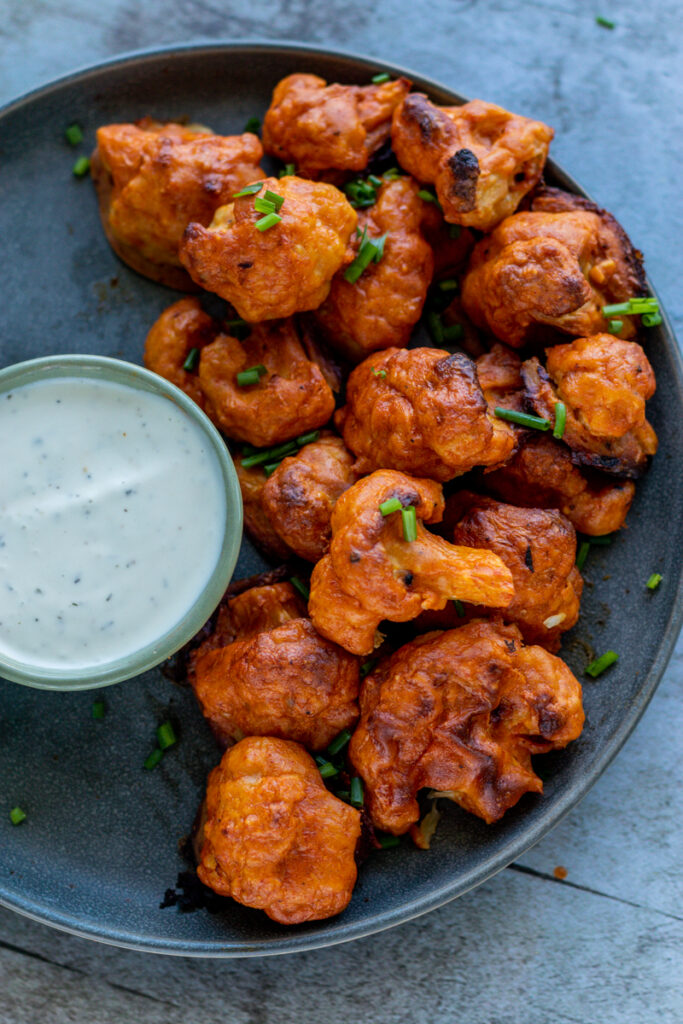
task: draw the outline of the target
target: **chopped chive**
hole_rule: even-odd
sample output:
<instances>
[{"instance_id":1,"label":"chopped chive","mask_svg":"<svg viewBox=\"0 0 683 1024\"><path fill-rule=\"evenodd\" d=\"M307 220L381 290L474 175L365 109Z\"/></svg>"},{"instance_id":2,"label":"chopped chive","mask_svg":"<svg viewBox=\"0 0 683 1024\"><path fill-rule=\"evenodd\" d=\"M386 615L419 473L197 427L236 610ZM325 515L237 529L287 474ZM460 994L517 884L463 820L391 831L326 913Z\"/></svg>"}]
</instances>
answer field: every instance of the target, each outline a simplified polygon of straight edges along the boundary
<instances>
[{"instance_id":1,"label":"chopped chive","mask_svg":"<svg viewBox=\"0 0 683 1024\"><path fill-rule=\"evenodd\" d=\"M433 341L437 344L443 344L444 338L444 331L442 322L440 316L433 310L428 313L427 319L428 329Z\"/></svg>"},{"instance_id":2,"label":"chopped chive","mask_svg":"<svg viewBox=\"0 0 683 1024\"><path fill-rule=\"evenodd\" d=\"M464 329L462 324L456 323L455 324L447 325L442 327L442 331L443 339L448 342L456 341L462 338L464 334Z\"/></svg>"},{"instance_id":3,"label":"chopped chive","mask_svg":"<svg viewBox=\"0 0 683 1024\"><path fill-rule=\"evenodd\" d=\"M371 182L369 178L367 182L362 179L355 179L344 186L344 191L350 204L355 208L365 209L375 204L377 197L376 188Z\"/></svg>"},{"instance_id":4,"label":"chopped chive","mask_svg":"<svg viewBox=\"0 0 683 1024\"><path fill-rule=\"evenodd\" d=\"M72 168L72 173L75 177L80 178L86 176L90 169L90 159L86 156L80 156L75 162Z\"/></svg>"},{"instance_id":5,"label":"chopped chive","mask_svg":"<svg viewBox=\"0 0 683 1024\"><path fill-rule=\"evenodd\" d=\"M147 758L144 763L143 767L148 770L151 770L159 764L163 757L163 751L156 747Z\"/></svg>"},{"instance_id":6,"label":"chopped chive","mask_svg":"<svg viewBox=\"0 0 683 1024\"><path fill-rule=\"evenodd\" d=\"M65 138L69 145L74 146L74 147L80 144L83 140L83 133L81 127L75 123L68 126L65 130Z\"/></svg>"},{"instance_id":7,"label":"chopped chive","mask_svg":"<svg viewBox=\"0 0 683 1024\"><path fill-rule=\"evenodd\" d=\"M615 22L601 16L596 16L595 20L596 24L607 29L613 30L615 27Z\"/></svg>"},{"instance_id":8,"label":"chopped chive","mask_svg":"<svg viewBox=\"0 0 683 1024\"><path fill-rule=\"evenodd\" d=\"M644 313L641 318L643 326L648 327L652 327L660 325L662 322L662 315L658 312L651 313Z\"/></svg>"},{"instance_id":9,"label":"chopped chive","mask_svg":"<svg viewBox=\"0 0 683 1024\"><path fill-rule=\"evenodd\" d=\"M564 433L566 424L566 405L562 402L557 402L555 406L555 421L553 429L553 437L557 439L561 439Z\"/></svg>"},{"instance_id":10,"label":"chopped chive","mask_svg":"<svg viewBox=\"0 0 683 1024\"><path fill-rule=\"evenodd\" d=\"M352 806L359 808L363 806L364 800L363 781L358 777L354 777L351 781L350 788L350 802Z\"/></svg>"},{"instance_id":11,"label":"chopped chive","mask_svg":"<svg viewBox=\"0 0 683 1024\"><path fill-rule=\"evenodd\" d=\"M401 509L403 532L405 542L414 542L417 538L417 520L416 511L413 506Z\"/></svg>"},{"instance_id":12,"label":"chopped chive","mask_svg":"<svg viewBox=\"0 0 683 1024\"><path fill-rule=\"evenodd\" d=\"M437 205L440 205L437 198L435 194L427 189L420 189L417 194L419 198L426 202L433 203Z\"/></svg>"},{"instance_id":13,"label":"chopped chive","mask_svg":"<svg viewBox=\"0 0 683 1024\"><path fill-rule=\"evenodd\" d=\"M282 220L281 216L274 212L273 212L267 214L255 222L256 229L263 232L273 227Z\"/></svg>"},{"instance_id":14,"label":"chopped chive","mask_svg":"<svg viewBox=\"0 0 683 1024\"><path fill-rule=\"evenodd\" d=\"M25 820L27 816L25 812L18 806L11 809L9 816L12 824L16 826Z\"/></svg>"},{"instance_id":15,"label":"chopped chive","mask_svg":"<svg viewBox=\"0 0 683 1024\"><path fill-rule=\"evenodd\" d=\"M242 464L243 468L250 468L254 466L275 461L297 452L297 446L295 441L291 441L274 447L260 450L242 459Z\"/></svg>"},{"instance_id":16,"label":"chopped chive","mask_svg":"<svg viewBox=\"0 0 683 1024\"><path fill-rule=\"evenodd\" d=\"M281 465L281 460L269 463L265 463L262 467L266 477L270 477L275 470Z\"/></svg>"},{"instance_id":17,"label":"chopped chive","mask_svg":"<svg viewBox=\"0 0 683 1024\"><path fill-rule=\"evenodd\" d=\"M663 579L662 575L657 573L653 573L649 578L645 586L650 590L654 590L658 588Z\"/></svg>"},{"instance_id":18,"label":"chopped chive","mask_svg":"<svg viewBox=\"0 0 683 1024\"><path fill-rule=\"evenodd\" d=\"M448 235L451 240L455 240L459 239L462 231L461 225L455 224L448 224Z\"/></svg>"},{"instance_id":19,"label":"chopped chive","mask_svg":"<svg viewBox=\"0 0 683 1024\"><path fill-rule=\"evenodd\" d=\"M266 214L270 214L275 212L275 205L265 197L257 196L254 200L254 209L258 212Z\"/></svg>"},{"instance_id":20,"label":"chopped chive","mask_svg":"<svg viewBox=\"0 0 683 1024\"><path fill-rule=\"evenodd\" d=\"M238 192L233 194L232 198L233 200L239 198L253 195L260 191L260 190L264 182L260 181L246 186Z\"/></svg>"},{"instance_id":21,"label":"chopped chive","mask_svg":"<svg viewBox=\"0 0 683 1024\"><path fill-rule=\"evenodd\" d=\"M283 169L277 174L280 179L287 176L293 176L295 173L295 165L292 163L287 163Z\"/></svg>"},{"instance_id":22,"label":"chopped chive","mask_svg":"<svg viewBox=\"0 0 683 1024\"><path fill-rule=\"evenodd\" d=\"M371 173L368 177L368 181L373 187L377 188L381 187L382 183L382 179Z\"/></svg>"},{"instance_id":23,"label":"chopped chive","mask_svg":"<svg viewBox=\"0 0 683 1024\"><path fill-rule=\"evenodd\" d=\"M323 779L331 778L336 776L339 774L339 770L333 764L329 762L325 762L323 765L319 765L319 770L320 774Z\"/></svg>"},{"instance_id":24,"label":"chopped chive","mask_svg":"<svg viewBox=\"0 0 683 1024\"><path fill-rule=\"evenodd\" d=\"M93 719L104 719L106 711L104 701L100 700L93 702L92 707L92 715Z\"/></svg>"},{"instance_id":25,"label":"chopped chive","mask_svg":"<svg viewBox=\"0 0 683 1024\"><path fill-rule=\"evenodd\" d=\"M382 516L386 516L402 509L402 502L397 498L396 497L388 499L379 505L379 510Z\"/></svg>"},{"instance_id":26,"label":"chopped chive","mask_svg":"<svg viewBox=\"0 0 683 1024\"><path fill-rule=\"evenodd\" d=\"M288 580L294 588L305 601L309 601L310 593L309 589L306 585L298 576L293 576Z\"/></svg>"},{"instance_id":27,"label":"chopped chive","mask_svg":"<svg viewBox=\"0 0 683 1024\"><path fill-rule=\"evenodd\" d=\"M346 269L344 273L345 280L352 284L356 282L372 261L378 263L383 255L384 245L386 238L386 234L374 240L365 237L366 232L364 231L360 246L358 253L353 261Z\"/></svg>"},{"instance_id":28,"label":"chopped chive","mask_svg":"<svg viewBox=\"0 0 683 1024\"><path fill-rule=\"evenodd\" d=\"M261 120L257 117L253 116L249 118L244 127L243 132L246 133L258 134L261 127Z\"/></svg>"},{"instance_id":29,"label":"chopped chive","mask_svg":"<svg viewBox=\"0 0 683 1024\"><path fill-rule=\"evenodd\" d=\"M549 429L551 425L549 420L537 416L498 407L494 409L495 417L517 424L521 426L545 431Z\"/></svg>"},{"instance_id":30,"label":"chopped chive","mask_svg":"<svg viewBox=\"0 0 683 1024\"><path fill-rule=\"evenodd\" d=\"M606 652L598 658L593 661L585 668L585 673L595 678L602 674L605 670L613 664L618 661L618 654L611 650Z\"/></svg>"},{"instance_id":31,"label":"chopped chive","mask_svg":"<svg viewBox=\"0 0 683 1024\"><path fill-rule=\"evenodd\" d=\"M190 348L190 350L183 364L183 369L188 372L193 372L196 370L200 356L200 349L196 347Z\"/></svg>"},{"instance_id":32,"label":"chopped chive","mask_svg":"<svg viewBox=\"0 0 683 1024\"><path fill-rule=\"evenodd\" d=\"M395 166L388 169L382 173L382 178L386 180L395 180L402 176L402 171L396 166Z\"/></svg>"},{"instance_id":33,"label":"chopped chive","mask_svg":"<svg viewBox=\"0 0 683 1024\"><path fill-rule=\"evenodd\" d=\"M327 747L327 751L330 756L335 756L347 745L351 737L351 733L347 728L337 735Z\"/></svg>"},{"instance_id":34,"label":"chopped chive","mask_svg":"<svg viewBox=\"0 0 683 1024\"><path fill-rule=\"evenodd\" d=\"M243 387L250 386L258 383L260 378L268 372L262 363L237 373L236 378L238 386Z\"/></svg>"},{"instance_id":35,"label":"chopped chive","mask_svg":"<svg viewBox=\"0 0 683 1024\"><path fill-rule=\"evenodd\" d=\"M590 541L584 541L579 545L576 561L576 566L579 571L583 568L590 551Z\"/></svg>"},{"instance_id":36,"label":"chopped chive","mask_svg":"<svg viewBox=\"0 0 683 1024\"><path fill-rule=\"evenodd\" d=\"M377 836L378 841L382 849L387 849L394 848L400 845L400 837L387 834L383 835Z\"/></svg>"},{"instance_id":37,"label":"chopped chive","mask_svg":"<svg viewBox=\"0 0 683 1024\"><path fill-rule=\"evenodd\" d=\"M624 302L602 306L602 312L604 317L618 316L622 314L633 315L639 315L658 312L659 308L659 304L656 298L648 296L632 297Z\"/></svg>"},{"instance_id":38,"label":"chopped chive","mask_svg":"<svg viewBox=\"0 0 683 1024\"><path fill-rule=\"evenodd\" d=\"M378 658L371 658L361 664L359 672L360 674L360 678L363 679L372 672L377 662Z\"/></svg>"},{"instance_id":39,"label":"chopped chive","mask_svg":"<svg viewBox=\"0 0 683 1024\"><path fill-rule=\"evenodd\" d=\"M386 370L382 369L377 369L374 367L371 368L373 375L380 378L385 378L387 374Z\"/></svg>"},{"instance_id":40,"label":"chopped chive","mask_svg":"<svg viewBox=\"0 0 683 1024\"><path fill-rule=\"evenodd\" d=\"M608 323L608 329L610 334L618 335L623 327L623 320L619 319L610 319Z\"/></svg>"},{"instance_id":41,"label":"chopped chive","mask_svg":"<svg viewBox=\"0 0 683 1024\"><path fill-rule=\"evenodd\" d=\"M378 264L383 256L385 244L387 237L387 233L386 233L373 241L375 251L372 258L375 263Z\"/></svg>"},{"instance_id":42,"label":"chopped chive","mask_svg":"<svg viewBox=\"0 0 683 1024\"><path fill-rule=\"evenodd\" d=\"M345 802L348 802L350 797L350 790L336 790L335 794L337 798Z\"/></svg>"},{"instance_id":43,"label":"chopped chive","mask_svg":"<svg viewBox=\"0 0 683 1024\"><path fill-rule=\"evenodd\" d=\"M463 604L461 600L457 599L453 599L453 603L457 614L460 618L465 616L465 609Z\"/></svg>"},{"instance_id":44,"label":"chopped chive","mask_svg":"<svg viewBox=\"0 0 683 1024\"><path fill-rule=\"evenodd\" d=\"M172 725L170 721L166 721L159 726L156 731L157 739L160 749L164 750L174 745L177 741L177 739Z\"/></svg>"},{"instance_id":45,"label":"chopped chive","mask_svg":"<svg viewBox=\"0 0 683 1024\"><path fill-rule=\"evenodd\" d=\"M441 291L445 292L454 291L458 289L458 281L453 278L449 278L438 282L438 287Z\"/></svg>"},{"instance_id":46,"label":"chopped chive","mask_svg":"<svg viewBox=\"0 0 683 1024\"><path fill-rule=\"evenodd\" d=\"M252 445L248 444L249 443L244 443L242 447L242 451L241 453L243 457L255 454L258 452L258 449Z\"/></svg>"},{"instance_id":47,"label":"chopped chive","mask_svg":"<svg viewBox=\"0 0 683 1024\"><path fill-rule=\"evenodd\" d=\"M315 441L319 438L320 430L313 430L298 436L295 440L296 445L302 447Z\"/></svg>"},{"instance_id":48,"label":"chopped chive","mask_svg":"<svg viewBox=\"0 0 683 1024\"><path fill-rule=\"evenodd\" d=\"M390 80L390 74L385 72L383 73L378 73L370 79L373 84L382 84Z\"/></svg>"},{"instance_id":49,"label":"chopped chive","mask_svg":"<svg viewBox=\"0 0 683 1024\"><path fill-rule=\"evenodd\" d=\"M275 208L276 212L279 211L285 200L284 196L282 196L267 189L264 195L264 199L265 199L272 203Z\"/></svg>"}]
</instances>

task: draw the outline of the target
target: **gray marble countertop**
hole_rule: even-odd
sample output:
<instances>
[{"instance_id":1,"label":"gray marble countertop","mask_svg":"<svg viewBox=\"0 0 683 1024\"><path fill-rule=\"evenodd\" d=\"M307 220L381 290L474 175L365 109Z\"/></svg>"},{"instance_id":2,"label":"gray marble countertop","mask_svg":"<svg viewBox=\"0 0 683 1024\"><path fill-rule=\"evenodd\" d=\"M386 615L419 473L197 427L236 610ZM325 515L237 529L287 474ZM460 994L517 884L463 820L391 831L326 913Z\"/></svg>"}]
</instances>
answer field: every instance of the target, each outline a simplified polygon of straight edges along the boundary
<instances>
[{"instance_id":1,"label":"gray marble countertop","mask_svg":"<svg viewBox=\"0 0 683 1024\"><path fill-rule=\"evenodd\" d=\"M347 945L280 958L215 962L152 956L104 946L61 933L0 908L0 1024L83 1022L275 1024L362 1021L366 1024L565 1024L674 1024L683 1020L683 845L682 728L683 643L678 649L648 710L624 749L582 803L549 835L519 861L461 899L406 925ZM584 0L365 0L255 0L250 4L204 0L146 0L0 0L0 104L69 70L135 49L196 40L287 38L374 55L435 78L465 95L482 97L552 124L556 130L552 156L621 220L634 242L645 250L649 272L679 334L683 338L683 300L680 289L681 168L683 164L683 92L680 1ZM596 14L615 21L613 31L596 25ZM557 865L568 869L564 881L553 877Z\"/></svg>"}]
</instances>

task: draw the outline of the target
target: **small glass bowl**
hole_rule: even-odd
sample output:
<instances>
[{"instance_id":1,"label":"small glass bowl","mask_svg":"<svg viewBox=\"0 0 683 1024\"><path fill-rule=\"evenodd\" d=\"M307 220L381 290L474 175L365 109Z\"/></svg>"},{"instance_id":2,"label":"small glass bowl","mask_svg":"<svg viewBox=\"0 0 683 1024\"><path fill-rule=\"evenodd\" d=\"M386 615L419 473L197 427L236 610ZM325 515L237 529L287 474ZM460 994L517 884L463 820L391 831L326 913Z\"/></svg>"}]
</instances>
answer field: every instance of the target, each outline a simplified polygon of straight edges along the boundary
<instances>
[{"instance_id":1,"label":"small glass bowl","mask_svg":"<svg viewBox=\"0 0 683 1024\"><path fill-rule=\"evenodd\" d=\"M162 635L133 653L92 667L58 668L32 665L28 662L16 660L0 652L0 676L36 688L71 691L101 687L134 677L158 665L178 650L194 636L215 610L232 576L240 549L243 518L241 492L232 459L221 436L199 406L178 388L163 378L139 366L118 359L86 354L70 354L39 358L12 365L0 371L0 395L31 383L62 377L80 377L115 383L167 398L183 411L204 435L217 458L225 489L226 510L221 549L215 566L201 594L178 621Z\"/></svg>"}]
</instances>

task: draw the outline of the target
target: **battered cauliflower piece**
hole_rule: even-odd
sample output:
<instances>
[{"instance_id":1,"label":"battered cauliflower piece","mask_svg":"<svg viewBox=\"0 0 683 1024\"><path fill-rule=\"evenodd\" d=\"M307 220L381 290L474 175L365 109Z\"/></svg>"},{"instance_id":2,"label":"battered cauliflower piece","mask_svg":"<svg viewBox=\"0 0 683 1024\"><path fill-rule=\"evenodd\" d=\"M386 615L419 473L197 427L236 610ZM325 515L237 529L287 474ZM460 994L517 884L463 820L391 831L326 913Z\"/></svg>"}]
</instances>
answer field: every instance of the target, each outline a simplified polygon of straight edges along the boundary
<instances>
[{"instance_id":1,"label":"battered cauliflower piece","mask_svg":"<svg viewBox=\"0 0 683 1024\"><path fill-rule=\"evenodd\" d=\"M585 419L576 414L572 406L566 402L566 423L563 434L563 440L572 451L572 461L599 469L618 476L636 478L646 470L649 458L657 451L657 438L653 429L646 420L620 436L602 437L594 435L587 426ZM555 422L557 404L559 399L550 376L535 357L522 364L522 373L526 390L526 400L538 415ZM604 376L602 391L615 397L621 387ZM602 396L595 391L586 395L589 403L597 408ZM616 354L611 366L617 367L621 361ZM609 417L609 409L602 421L603 426Z\"/></svg>"},{"instance_id":2,"label":"battered cauliflower piece","mask_svg":"<svg viewBox=\"0 0 683 1024\"><path fill-rule=\"evenodd\" d=\"M179 262L178 251L185 229L190 222L208 225L217 209L229 201L234 192L263 174L259 165L263 152L261 143L253 133L224 137L203 129L194 129L173 123L163 124L146 117L136 124L112 124L98 128L96 148L91 161L91 169L98 195L103 226L108 239L117 255L137 272L179 290L191 290L193 284Z\"/></svg>"},{"instance_id":3,"label":"battered cauliflower piece","mask_svg":"<svg viewBox=\"0 0 683 1024\"><path fill-rule=\"evenodd\" d=\"M496 553L511 571L514 585L514 598L504 611L505 620L518 625L525 643L538 644L553 652L559 650L561 634L571 628L578 619L583 580L576 566L576 533L570 521L557 510L524 509L467 492L460 492L448 501L455 506L450 512L459 518L453 534L455 544L487 549ZM475 616L484 614L484 610L476 607L470 610Z\"/></svg>"},{"instance_id":4,"label":"battered cauliflower piece","mask_svg":"<svg viewBox=\"0 0 683 1024\"><path fill-rule=\"evenodd\" d=\"M554 331L582 337L606 332L609 326L601 307L644 294L646 290L641 258L616 220L592 203L556 189L546 189L532 202L532 209L507 218L475 247L462 287L462 299L465 310L476 326L490 330L497 338L515 348L545 338ZM636 330L632 317L625 316L620 334L624 338L632 337Z\"/></svg>"},{"instance_id":5,"label":"battered cauliflower piece","mask_svg":"<svg viewBox=\"0 0 683 1024\"><path fill-rule=\"evenodd\" d=\"M270 918L282 924L296 924L335 916L348 906L357 875L354 853L360 833L360 813L331 794L324 785L314 759L296 743L272 737L247 737L230 749L209 776L206 797L206 819L197 873L201 881L221 896L229 896L244 905L264 910Z\"/></svg>"},{"instance_id":6,"label":"battered cauliflower piece","mask_svg":"<svg viewBox=\"0 0 683 1024\"><path fill-rule=\"evenodd\" d=\"M432 480L412 478L392 470L382 470L365 477L341 495L332 512L332 537L329 553L313 568L308 612L317 631L357 655L368 655L381 640L376 631L382 619L405 623L427 609L441 609L449 599L459 599L492 607L507 607L514 593L511 573L499 557L491 552L455 546L427 531L421 523L437 523L442 519L444 504L441 486ZM401 511L382 516L379 505L396 498L404 508L415 508L418 534L414 542L405 541Z\"/></svg>"},{"instance_id":7,"label":"battered cauliflower piece","mask_svg":"<svg viewBox=\"0 0 683 1024\"><path fill-rule=\"evenodd\" d=\"M421 230L425 204L418 196L419 185L407 176L383 183L379 190L376 205L359 213L358 226L372 240L385 237L382 257L378 263L372 261L355 283L346 281L343 270L335 275L328 297L314 315L328 342L353 362L358 362L374 350L408 346L413 328L420 318L433 272L434 262L430 245L426 242ZM361 243L357 236L355 243L357 249Z\"/></svg>"},{"instance_id":8,"label":"battered cauliflower piece","mask_svg":"<svg viewBox=\"0 0 683 1024\"><path fill-rule=\"evenodd\" d=\"M256 635L204 653L196 658L193 685L202 710L219 742L227 744L248 735L276 736L296 741L311 750L322 750L344 729L353 726L358 716L359 667L357 659L318 634L308 619L298 618Z\"/></svg>"},{"instance_id":9,"label":"battered cauliflower piece","mask_svg":"<svg viewBox=\"0 0 683 1024\"><path fill-rule=\"evenodd\" d=\"M488 231L516 210L523 197L539 182L554 133L547 125L511 113L496 105L478 100L454 107L440 107L433 104L422 93L411 93L395 110L392 127L392 146L402 167L422 182L434 184L446 221Z\"/></svg>"},{"instance_id":10,"label":"battered cauliflower piece","mask_svg":"<svg viewBox=\"0 0 683 1024\"><path fill-rule=\"evenodd\" d=\"M482 482L486 489L506 502L525 508L556 508L570 520L577 531L590 536L601 536L614 532L623 526L635 493L635 484L630 480L619 480L573 465L569 448L549 437L527 435L512 459L502 467L484 475Z\"/></svg>"},{"instance_id":11,"label":"battered cauliflower piece","mask_svg":"<svg viewBox=\"0 0 683 1024\"><path fill-rule=\"evenodd\" d=\"M180 251L180 260L196 283L230 302L243 319L252 322L284 318L298 312L317 308L327 296L333 275L354 257L348 243L357 222L357 215L342 193L333 186L289 176L281 179L265 178L259 192L243 196L218 209L209 227L193 221L187 228ZM283 199L277 214L282 219L264 231L255 226L266 215L255 208L255 199L264 199L267 190Z\"/></svg>"},{"instance_id":12,"label":"battered cauliflower piece","mask_svg":"<svg viewBox=\"0 0 683 1024\"><path fill-rule=\"evenodd\" d=\"M199 300L195 298L184 298L165 309L147 334L144 353L144 366L163 377L181 389L204 410L205 404L204 396L197 374L184 369L184 365L192 349L202 349L214 340L219 331L218 326L210 316L203 312Z\"/></svg>"},{"instance_id":13,"label":"battered cauliflower piece","mask_svg":"<svg viewBox=\"0 0 683 1024\"><path fill-rule=\"evenodd\" d=\"M357 457L355 470L361 474L385 467L446 482L478 465L494 465L507 460L515 446L515 433L508 425L496 420L489 410L477 377L476 365L464 354L429 348L407 350L390 348L367 359L352 371L347 382L346 406L336 414L336 423L347 446Z\"/></svg>"},{"instance_id":14,"label":"battered cauliflower piece","mask_svg":"<svg viewBox=\"0 0 683 1024\"><path fill-rule=\"evenodd\" d=\"M353 469L354 458L339 437L329 432L324 432L317 440L301 448L296 455L285 458L265 482L262 494L262 507L272 528L287 548L303 559L316 563L327 552L331 534L331 516L333 507L341 494L357 481L357 475Z\"/></svg>"},{"instance_id":15,"label":"battered cauliflower piece","mask_svg":"<svg viewBox=\"0 0 683 1024\"><path fill-rule=\"evenodd\" d=\"M324 79L312 74L293 74L280 81L276 87L263 124L263 144L266 152L286 162L293 162L301 177L314 178L327 171L361 171L366 167L370 158L389 138L393 111L410 89L412 83L404 77L377 85L361 86L327 85Z\"/></svg>"},{"instance_id":16,"label":"battered cauliflower piece","mask_svg":"<svg viewBox=\"0 0 683 1024\"><path fill-rule=\"evenodd\" d=\"M206 412L214 422L228 437L260 447L276 444L321 426L329 420L334 410L334 396L318 365L306 357L294 324L291 320L253 324L250 336L244 341L222 334L202 350L199 365L199 384L204 395ZM238 373L257 366L265 367L257 383L241 387L237 381Z\"/></svg>"},{"instance_id":17,"label":"battered cauliflower piece","mask_svg":"<svg viewBox=\"0 0 683 1024\"><path fill-rule=\"evenodd\" d=\"M538 646L523 648L519 631L514 625L502 626L479 619L457 629L419 637L382 662L364 682L361 694L361 719L349 745L350 760L365 786L365 804L375 827L396 835L406 833L419 818L417 791L430 786L489 824L498 821L526 792L543 793L543 784L532 768L531 756L564 747L580 735L584 721L580 684L561 660Z\"/></svg>"},{"instance_id":18,"label":"battered cauliflower piece","mask_svg":"<svg viewBox=\"0 0 683 1024\"><path fill-rule=\"evenodd\" d=\"M237 456L233 459L241 491L243 508L243 518L245 530L254 543L271 559L283 561L291 557L292 551L276 531L272 522L263 505L263 496L265 485L268 479L261 465L245 468L242 464L243 456Z\"/></svg>"}]
</instances>

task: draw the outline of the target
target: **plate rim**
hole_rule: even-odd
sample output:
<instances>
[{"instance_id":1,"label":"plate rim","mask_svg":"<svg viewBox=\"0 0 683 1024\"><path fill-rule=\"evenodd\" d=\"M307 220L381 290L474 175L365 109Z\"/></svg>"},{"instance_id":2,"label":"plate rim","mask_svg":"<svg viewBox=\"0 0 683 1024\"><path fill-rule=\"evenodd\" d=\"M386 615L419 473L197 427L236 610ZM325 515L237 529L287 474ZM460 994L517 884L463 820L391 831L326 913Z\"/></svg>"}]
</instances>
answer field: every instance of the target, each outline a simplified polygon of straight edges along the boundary
<instances>
[{"instance_id":1,"label":"plate rim","mask_svg":"<svg viewBox=\"0 0 683 1024\"><path fill-rule=\"evenodd\" d=\"M374 934L419 917L474 889L513 862L548 833L584 798L625 744L644 713L662 677L675 648L683 621L683 574L681 570L658 651L639 688L637 696L611 738L593 762L585 779L557 799L551 816L537 821L455 882L441 884L429 897L420 896L390 911L377 912L358 922L344 924L342 917L329 920L339 922L332 933L283 932L282 939L219 942L132 936L122 930L79 924L77 916L56 911L54 907L32 900L30 907L0 891L0 905L38 922L76 936L131 950L206 959L230 959L281 955L337 945ZM0 106L0 126L7 116L66 87L126 65L152 63L160 59L186 55L217 54L232 51L289 53L341 59L410 78L418 87L443 92L465 103L467 98L439 82L403 66L355 51L321 46L292 39L270 40L255 38L212 40L200 38L187 42L127 51L94 63L83 65L40 85ZM660 301L663 321L661 327L672 363L677 390L683 396L683 357L671 323ZM551 159L546 163L569 189L593 201L591 195L568 173ZM658 299L657 291L646 276L648 290Z\"/></svg>"}]
</instances>

